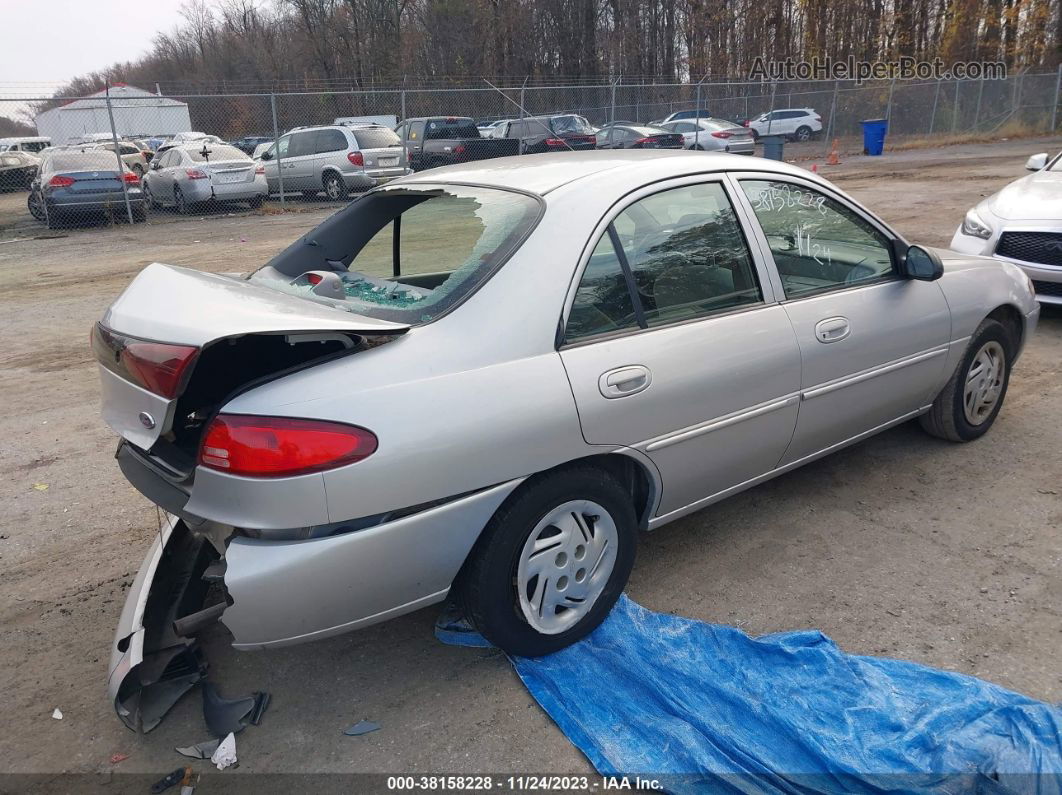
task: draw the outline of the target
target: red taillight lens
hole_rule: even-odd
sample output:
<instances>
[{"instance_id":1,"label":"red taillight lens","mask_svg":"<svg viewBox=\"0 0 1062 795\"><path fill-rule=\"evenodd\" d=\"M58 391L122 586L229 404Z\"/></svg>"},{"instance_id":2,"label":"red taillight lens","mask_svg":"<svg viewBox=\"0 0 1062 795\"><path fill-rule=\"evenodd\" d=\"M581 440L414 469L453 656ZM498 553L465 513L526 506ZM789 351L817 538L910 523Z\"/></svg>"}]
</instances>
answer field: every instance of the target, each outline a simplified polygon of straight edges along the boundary
<instances>
[{"instance_id":1,"label":"red taillight lens","mask_svg":"<svg viewBox=\"0 0 1062 795\"><path fill-rule=\"evenodd\" d=\"M199 352L198 347L155 342L117 333L97 323L92 334L92 347L100 363L109 370L145 389L163 397L171 399L177 396Z\"/></svg>"},{"instance_id":2,"label":"red taillight lens","mask_svg":"<svg viewBox=\"0 0 1062 795\"><path fill-rule=\"evenodd\" d=\"M200 449L199 463L203 466L232 474L254 477L278 477L312 473L346 465L366 458L377 450L377 437L368 430L355 426L318 420L227 414L218 414L208 427Z\"/></svg>"},{"instance_id":3,"label":"red taillight lens","mask_svg":"<svg viewBox=\"0 0 1062 795\"><path fill-rule=\"evenodd\" d=\"M745 120L742 122L742 126L746 127L746 128L750 126L750 124L749 120Z\"/></svg>"},{"instance_id":4,"label":"red taillight lens","mask_svg":"<svg viewBox=\"0 0 1062 795\"><path fill-rule=\"evenodd\" d=\"M634 141L634 145L642 145L652 143L657 139L650 137L644 137Z\"/></svg>"},{"instance_id":5,"label":"red taillight lens","mask_svg":"<svg viewBox=\"0 0 1062 795\"><path fill-rule=\"evenodd\" d=\"M364 159L363 154L359 151L355 152L350 152L346 155L349 161L352 165L364 167Z\"/></svg>"},{"instance_id":6,"label":"red taillight lens","mask_svg":"<svg viewBox=\"0 0 1062 795\"><path fill-rule=\"evenodd\" d=\"M463 154L466 150L464 145L459 144L454 146L452 151L455 155L459 155Z\"/></svg>"},{"instance_id":7,"label":"red taillight lens","mask_svg":"<svg viewBox=\"0 0 1062 795\"><path fill-rule=\"evenodd\" d=\"M74 184L75 179L67 176L54 176L48 183L49 187L68 187Z\"/></svg>"},{"instance_id":8,"label":"red taillight lens","mask_svg":"<svg viewBox=\"0 0 1062 795\"><path fill-rule=\"evenodd\" d=\"M201 170L196 168L191 169L186 169L186 176L190 179L195 180L208 178L208 174Z\"/></svg>"},{"instance_id":9,"label":"red taillight lens","mask_svg":"<svg viewBox=\"0 0 1062 795\"><path fill-rule=\"evenodd\" d=\"M265 173L264 165L258 165L255 169L255 174L258 175L264 175Z\"/></svg>"},{"instance_id":10,"label":"red taillight lens","mask_svg":"<svg viewBox=\"0 0 1062 795\"><path fill-rule=\"evenodd\" d=\"M138 175L133 172L124 172L122 176L125 183L132 185L137 185L140 183L140 179Z\"/></svg>"},{"instance_id":11,"label":"red taillight lens","mask_svg":"<svg viewBox=\"0 0 1062 795\"><path fill-rule=\"evenodd\" d=\"M732 137L733 133L726 131L718 131L710 133L712 136L718 138L723 139L727 139Z\"/></svg>"}]
</instances>

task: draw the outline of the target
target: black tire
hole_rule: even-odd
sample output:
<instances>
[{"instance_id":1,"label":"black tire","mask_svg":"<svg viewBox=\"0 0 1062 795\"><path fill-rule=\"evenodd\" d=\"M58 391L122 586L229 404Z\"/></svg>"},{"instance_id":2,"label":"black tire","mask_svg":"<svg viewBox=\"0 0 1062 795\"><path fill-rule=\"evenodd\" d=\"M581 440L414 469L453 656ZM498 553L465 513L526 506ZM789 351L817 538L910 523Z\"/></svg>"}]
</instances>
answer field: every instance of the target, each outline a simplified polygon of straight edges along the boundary
<instances>
[{"instance_id":1,"label":"black tire","mask_svg":"<svg viewBox=\"0 0 1062 795\"><path fill-rule=\"evenodd\" d=\"M265 196L259 195L254 197L248 202L251 209L258 209L262 207L265 200Z\"/></svg>"},{"instance_id":2,"label":"black tire","mask_svg":"<svg viewBox=\"0 0 1062 795\"><path fill-rule=\"evenodd\" d=\"M698 151L705 151L704 147L703 146L699 144L696 144L690 148L693 150Z\"/></svg>"},{"instance_id":3,"label":"black tire","mask_svg":"<svg viewBox=\"0 0 1062 795\"><path fill-rule=\"evenodd\" d=\"M323 188L327 198L331 201L341 201L348 198L348 190L344 181L338 174L332 173L324 175L323 182Z\"/></svg>"},{"instance_id":4,"label":"black tire","mask_svg":"<svg viewBox=\"0 0 1062 795\"><path fill-rule=\"evenodd\" d=\"M174 186L174 201L176 212L182 215L187 215L190 211L190 207L183 194L183 192L179 186Z\"/></svg>"},{"instance_id":5,"label":"black tire","mask_svg":"<svg viewBox=\"0 0 1062 795\"><path fill-rule=\"evenodd\" d=\"M147 208L145 204L132 210L133 223L144 223L147 219Z\"/></svg>"},{"instance_id":6,"label":"black tire","mask_svg":"<svg viewBox=\"0 0 1062 795\"><path fill-rule=\"evenodd\" d=\"M147 198L148 202L148 206L154 209L161 207L154 193L153 194L147 182L144 182L143 187L143 192L144 198Z\"/></svg>"},{"instance_id":7,"label":"black tire","mask_svg":"<svg viewBox=\"0 0 1062 795\"><path fill-rule=\"evenodd\" d=\"M995 320L987 319L980 324L973 336L961 362L934 401L930 410L919 418L922 428L931 435L954 442L969 442L985 434L993 424L1005 400L1016 342L1005 326ZM965 387L975 361L984 349L992 350L993 343L1001 349L1003 359L1001 384L994 405L986 416L978 422L973 422L968 418L965 403Z\"/></svg>"},{"instance_id":8,"label":"black tire","mask_svg":"<svg viewBox=\"0 0 1062 795\"><path fill-rule=\"evenodd\" d=\"M807 126L800 126L795 133L795 140L802 142L805 142L811 139L812 133L811 128Z\"/></svg>"},{"instance_id":9,"label":"black tire","mask_svg":"<svg viewBox=\"0 0 1062 795\"><path fill-rule=\"evenodd\" d=\"M758 141L760 137L760 135L755 128L749 128L751 135L753 139L754 143Z\"/></svg>"},{"instance_id":10,"label":"black tire","mask_svg":"<svg viewBox=\"0 0 1062 795\"><path fill-rule=\"evenodd\" d=\"M510 654L533 657L549 654L576 642L597 627L605 618L627 583L635 558L637 539L637 521L630 496L610 475L595 467L579 466L559 470L531 479L506 500L487 525L463 568L455 590L469 620L491 643ZM532 627L522 611L517 590L517 571L522 551L535 527L557 508L575 499L592 501L607 512L616 527L617 548L613 569L593 604L573 626L556 634L546 634Z\"/></svg>"},{"instance_id":11,"label":"black tire","mask_svg":"<svg viewBox=\"0 0 1062 795\"><path fill-rule=\"evenodd\" d=\"M32 216L37 220L43 222L47 221L47 216L41 201L39 193L31 190L27 198L27 207Z\"/></svg>"}]
</instances>

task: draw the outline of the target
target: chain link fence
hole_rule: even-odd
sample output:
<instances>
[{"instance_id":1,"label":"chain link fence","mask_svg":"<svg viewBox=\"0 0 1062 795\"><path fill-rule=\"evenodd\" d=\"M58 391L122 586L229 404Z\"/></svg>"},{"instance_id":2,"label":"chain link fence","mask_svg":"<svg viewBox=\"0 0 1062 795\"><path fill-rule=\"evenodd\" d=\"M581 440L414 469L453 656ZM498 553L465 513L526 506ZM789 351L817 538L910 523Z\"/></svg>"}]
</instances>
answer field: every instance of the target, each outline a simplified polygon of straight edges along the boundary
<instances>
[{"instance_id":1,"label":"chain link fence","mask_svg":"<svg viewBox=\"0 0 1062 795\"><path fill-rule=\"evenodd\" d=\"M178 94L117 85L88 97L0 96L0 115L24 133L0 141L0 230L17 230L91 223L160 223L181 214L252 208L268 213L308 202L342 201L357 191L405 170L407 139L387 158L377 148L348 140L344 150L302 151L291 134L301 128L335 124L339 119L372 121L389 128L416 117L471 117L489 137L488 123L555 114L577 114L596 128L614 121L649 123L683 110L700 109L706 115L742 124L772 110L811 108L822 121L811 140L786 147L787 160L825 157L836 140L841 151L852 154L862 151L861 120L889 119L887 146L914 146L964 137L991 138L1053 132L1058 124L1060 72L1014 75L1004 80L880 81L859 85L852 81L762 82L736 81L673 84L618 80L590 85L528 83L498 87L485 81L482 87L419 87L411 82L395 88L273 93ZM344 156L369 177L331 186L311 161Z\"/></svg>"}]
</instances>

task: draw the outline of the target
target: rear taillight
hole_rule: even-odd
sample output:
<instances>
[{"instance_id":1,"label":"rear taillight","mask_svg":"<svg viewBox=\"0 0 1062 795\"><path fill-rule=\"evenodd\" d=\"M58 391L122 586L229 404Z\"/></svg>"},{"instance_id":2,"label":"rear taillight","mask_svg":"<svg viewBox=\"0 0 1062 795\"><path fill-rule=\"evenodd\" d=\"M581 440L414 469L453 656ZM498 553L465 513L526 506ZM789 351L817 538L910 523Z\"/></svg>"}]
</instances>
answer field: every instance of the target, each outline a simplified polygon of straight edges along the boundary
<instances>
[{"instance_id":1,"label":"rear taillight","mask_svg":"<svg viewBox=\"0 0 1062 795\"><path fill-rule=\"evenodd\" d=\"M642 145L652 143L657 139L649 137L644 137L634 141L634 145Z\"/></svg>"},{"instance_id":2,"label":"rear taillight","mask_svg":"<svg viewBox=\"0 0 1062 795\"><path fill-rule=\"evenodd\" d=\"M747 128L750 126L750 121L748 120L744 120L741 125Z\"/></svg>"},{"instance_id":3,"label":"rear taillight","mask_svg":"<svg viewBox=\"0 0 1062 795\"><path fill-rule=\"evenodd\" d=\"M350 152L347 154L347 158L351 164L356 166L363 167L364 165L364 159L363 154L359 151L355 152Z\"/></svg>"},{"instance_id":4,"label":"rear taillight","mask_svg":"<svg viewBox=\"0 0 1062 795\"><path fill-rule=\"evenodd\" d=\"M190 179L195 180L208 178L208 174L201 170L196 168L191 169L186 169L186 176Z\"/></svg>"},{"instance_id":5,"label":"rear taillight","mask_svg":"<svg viewBox=\"0 0 1062 795\"><path fill-rule=\"evenodd\" d=\"M378 444L376 436L368 430L352 425L316 420L229 414L218 414L208 426L200 449L199 462L202 466L236 475L255 477L280 477L313 473L342 466L362 460L376 451Z\"/></svg>"},{"instance_id":6,"label":"rear taillight","mask_svg":"<svg viewBox=\"0 0 1062 795\"><path fill-rule=\"evenodd\" d=\"M452 150L454 155L459 155L463 154L466 150L464 145L459 144L454 146Z\"/></svg>"},{"instance_id":7,"label":"rear taillight","mask_svg":"<svg viewBox=\"0 0 1062 795\"><path fill-rule=\"evenodd\" d=\"M712 136L718 138L723 139L727 139L733 136L733 133L728 131L718 131L710 133Z\"/></svg>"},{"instance_id":8,"label":"rear taillight","mask_svg":"<svg viewBox=\"0 0 1062 795\"><path fill-rule=\"evenodd\" d=\"M545 145L551 147L562 147L566 145L564 140L559 138L547 138L545 141Z\"/></svg>"},{"instance_id":9,"label":"rear taillight","mask_svg":"<svg viewBox=\"0 0 1062 795\"><path fill-rule=\"evenodd\" d=\"M133 185L138 185L140 182L140 178L136 173L132 172L124 172L122 176L123 181L128 184Z\"/></svg>"},{"instance_id":10,"label":"rear taillight","mask_svg":"<svg viewBox=\"0 0 1062 795\"><path fill-rule=\"evenodd\" d=\"M258 165L255 169L255 174L258 175L264 175L265 173L264 165Z\"/></svg>"},{"instance_id":11,"label":"rear taillight","mask_svg":"<svg viewBox=\"0 0 1062 795\"><path fill-rule=\"evenodd\" d=\"M199 347L169 344L146 340L114 332L97 322L92 335L92 347L100 363L112 372L157 395L170 399L179 395L199 351Z\"/></svg>"},{"instance_id":12,"label":"rear taillight","mask_svg":"<svg viewBox=\"0 0 1062 795\"><path fill-rule=\"evenodd\" d=\"M49 181L48 186L57 188L68 187L74 184L75 179L67 176L55 176Z\"/></svg>"}]
</instances>

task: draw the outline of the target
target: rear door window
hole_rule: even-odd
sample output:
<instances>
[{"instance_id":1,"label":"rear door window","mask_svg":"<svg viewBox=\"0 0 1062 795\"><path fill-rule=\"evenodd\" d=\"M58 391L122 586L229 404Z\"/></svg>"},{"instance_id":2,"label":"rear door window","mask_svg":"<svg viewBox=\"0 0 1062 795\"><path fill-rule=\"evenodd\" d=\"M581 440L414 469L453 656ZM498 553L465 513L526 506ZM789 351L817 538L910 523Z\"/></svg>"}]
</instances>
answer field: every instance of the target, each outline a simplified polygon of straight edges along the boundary
<instances>
[{"instance_id":1,"label":"rear door window","mask_svg":"<svg viewBox=\"0 0 1062 795\"><path fill-rule=\"evenodd\" d=\"M319 131L316 138L316 153L325 153L345 150L348 146L346 138L342 131L333 129Z\"/></svg>"},{"instance_id":2,"label":"rear door window","mask_svg":"<svg viewBox=\"0 0 1062 795\"><path fill-rule=\"evenodd\" d=\"M408 140L415 141L422 141L424 134L424 129L425 125L424 121L415 121L410 124Z\"/></svg>"}]
</instances>

